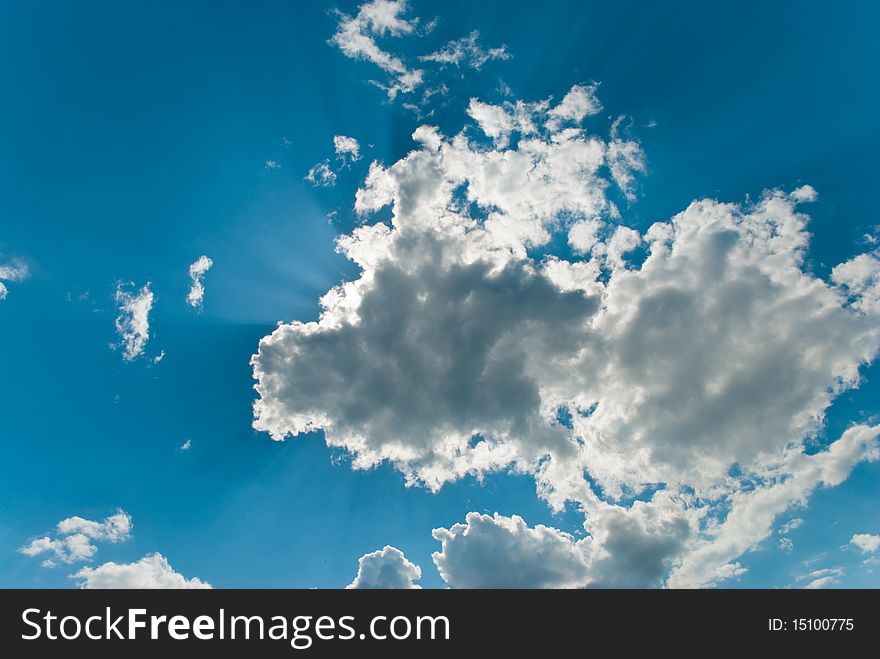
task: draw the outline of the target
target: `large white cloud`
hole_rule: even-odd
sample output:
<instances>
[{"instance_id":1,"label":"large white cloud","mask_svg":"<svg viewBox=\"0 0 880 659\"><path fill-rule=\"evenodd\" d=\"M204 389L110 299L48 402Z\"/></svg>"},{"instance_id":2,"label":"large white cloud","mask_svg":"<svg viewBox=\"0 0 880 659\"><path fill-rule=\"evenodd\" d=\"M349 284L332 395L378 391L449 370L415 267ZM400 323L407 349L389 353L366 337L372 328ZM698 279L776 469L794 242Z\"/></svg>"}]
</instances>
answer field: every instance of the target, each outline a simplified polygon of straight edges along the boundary
<instances>
[{"instance_id":1,"label":"large white cloud","mask_svg":"<svg viewBox=\"0 0 880 659\"><path fill-rule=\"evenodd\" d=\"M356 577L346 588L353 589L418 589L422 587L413 582L421 579L421 568L407 560L403 552L392 546L385 546L383 549L363 555L358 561L358 569Z\"/></svg>"},{"instance_id":2,"label":"large white cloud","mask_svg":"<svg viewBox=\"0 0 880 659\"><path fill-rule=\"evenodd\" d=\"M122 356L125 361L133 361L143 354L150 336L149 331L149 317L155 298L150 288L150 281L139 290L131 291L127 289L134 283L128 285L118 284L115 296L117 311L115 322L116 331L119 337L119 342L116 347L122 348Z\"/></svg>"},{"instance_id":3,"label":"large white cloud","mask_svg":"<svg viewBox=\"0 0 880 659\"><path fill-rule=\"evenodd\" d=\"M71 576L82 589L211 589L211 584L194 577L189 579L174 571L167 559L161 554L152 552L134 563L122 564L107 562L95 568L84 567Z\"/></svg>"},{"instance_id":4,"label":"large white cloud","mask_svg":"<svg viewBox=\"0 0 880 659\"><path fill-rule=\"evenodd\" d=\"M329 444L347 449L358 469L389 461L412 483L435 489L461 476L511 468L534 475L540 495L556 510L571 500L583 510L592 548L587 582L598 586L709 585L744 572L737 559L771 533L776 517L821 485L836 486L859 461L877 456L877 427L855 426L825 450L807 456L805 446L822 428L825 412L836 396L860 383L859 368L875 359L880 341L873 255L861 255L837 267L829 283L804 267L809 244L808 218L798 207L817 198L808 185L788 193L770 189L756 202L743 205L700 199L676 216L640 232L622 225L614 197L632 198L634 175L646 169L641 148L614 123L607 139L581 126L600 110L595 85L577 85L559 101L484 103L474 98L468 110L482 136L470 126L451 138L426 125L413 132L418 147L390 166L373 163L354 206L367 223L371 212L391 205L391 224L366 224L339 239L339 250L362 268L361 276L326 293L319 321L284 323L262 341L252 361L258 390L254 426L276 439L322 429ZM531 249L547 246L556 233L566 233L578 259L562 254L533 259Z\"/></svg>"},{"instance_id":5,"label":"large white cloud","mask_svg":"<svg viewBox=\"0 0 880 659\"><path fill-rule=\"evenodd\" d=\"M573 588L585 585L589 579L589 540L575 541L572 537L557 530L541 525L530 529L520 516L507 517L497 514L490 516L473 512L468 514L464 524L455 524L449 529L437 528L432 533L442 546L441 551L433 553L433 559L443 579L452 586L463 588Z\"/></svg>"}]
</instances>

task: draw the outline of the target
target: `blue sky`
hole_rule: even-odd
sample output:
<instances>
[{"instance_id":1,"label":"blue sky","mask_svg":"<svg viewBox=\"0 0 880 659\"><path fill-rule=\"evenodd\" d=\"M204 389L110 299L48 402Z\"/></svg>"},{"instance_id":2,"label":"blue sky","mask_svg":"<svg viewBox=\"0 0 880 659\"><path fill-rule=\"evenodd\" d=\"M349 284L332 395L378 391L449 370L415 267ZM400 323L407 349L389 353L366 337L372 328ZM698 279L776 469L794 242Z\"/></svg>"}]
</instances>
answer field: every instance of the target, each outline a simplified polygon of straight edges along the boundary
<instances>
[{"instance_id":1,"label":"blue sky","mask_svg":"<svg viewBox=\"0 0 880 659\"><path fill-rule=\"evenodd\" d=\"M49 568L16 550L72 515L99 521L121 508L134 519L130 541L102 544L89 565L130 562L159 551L177 572L222 587L342 587L354 580L359 557L392 544L422 569L422 587L445 586L430 556L441 547L430 531L463 522L469 512L516 516L584 538L584 516L571 501L558 513L536 496L533 476L500 470L447 482L436 494L421 486L405 487L402 472L387 462L366 471L352 470L350 453L326 446L321 431L278 442L253 427L254 375L249 359L279 322L318 320L319 298L334 285L358 278L359 268L335 250L335 240L365 222L352 208L372 160L391 166L414 148L410 135L423 122L454 136L466 123L469 98L501 104L505 84L517 100L562 99L573 85L598 81L603 111L592 118L591 131L607 134L615 117L625 114L648 163L632 201L609 187L608 198L620 207L621 223L642 232L706 197L739 204L769 188L814 187L819 197L808 209L812 238L803 271L828 279L833 266L872 249L864 240L880 223L874 193L879 165L880 47L873 31L880 14L874 3L691 3L679 2L429 3L413 0L405 15L422 19L414 34L376 40L408 63L478 29L485 47L504 45L511 58L486 62L480 70L435 67L431 83L449 88L414 112L370 82L386 75L369 61L353 60L329 42L341 19L332 9L356 16L358 5L278 2L84 3L0 3L0 145L0 263L26 263L28 277L7 283L8 297L0 302L0 444L0 584L6 587L68 587L79 564ZM717 585L728 587L801 586L813 569L834 570L834 585L880 587L880 573L850 541L854 534L880 534L880 463L864 461L843 482L778 515L772 534L736 559L749 570ZM117 282L150 283L155 297L145 355L129 363L114 349ZM808 453L832 442L853 423L870 423L876 412L878 366L861 366L862 383L834 400ZM335 187L316 187L304 178L314 164L333 159L333 135L354 136L363 158L338 169ZM213 258L201 313L186 305L187 267L203 253ZM573 256L564 234L529 254ZM793 517L805 522L788 534L794 549L781 551L777 526Z\"/></svg>"}]
</instances>

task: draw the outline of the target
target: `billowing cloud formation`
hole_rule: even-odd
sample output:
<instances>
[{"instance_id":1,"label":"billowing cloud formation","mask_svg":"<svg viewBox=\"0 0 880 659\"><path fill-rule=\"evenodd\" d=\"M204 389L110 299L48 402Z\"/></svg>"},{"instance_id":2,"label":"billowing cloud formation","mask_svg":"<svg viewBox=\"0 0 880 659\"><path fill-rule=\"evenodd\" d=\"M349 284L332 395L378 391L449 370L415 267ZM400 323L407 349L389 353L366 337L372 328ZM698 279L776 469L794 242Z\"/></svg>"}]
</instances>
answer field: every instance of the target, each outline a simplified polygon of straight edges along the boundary
<instances>
[{"instance_id":1,"label":"billowing cloud formation","mask_svg":"<svg viewBox=\"0 0 880 659\"><path fill-rule=\"evenodd\" d=\"M345 165L361 159L360 150L360 144L355 138L342 135L335 135L333 139L335 152L337 156Z\"/></svg>"},{"instance_id":2,"label":"billowing cloud formation","mask_svg":"<svg viewBox=\"0 0 880 659\"><path fill-rule=\"evenodd\" d=\"M132 361L143 354L149 338L149 314L155 299L148 281L139 291L129 292L121 282L117 287L115 298L118 312L115 322L116 331L120 339L117 347L122 348L123 360Z\"/></svg>"},{"instance_id":3,"label":"billowing cloud formation","mask_svg":"<svg viewBox=\"0 0 880 659\"><path fill-rule=\"evenodd\" d=\"M254 427L277 439L322 429L328 444L348 450L357 469L390 461L411 483L437 489L451 480L510 468L534 476L539 494L556 510L573 501L583 511L590 542L588 584L600 586L708 586L744 573L738 558L772 534L777 517L821 486L839 485L859 461L877 459L879 427L855 426L819 451L803 451L822 428L825 411L838 394L859 384L859 368L875 359L880 342L873 255L860 255L836 268L830 282L813 275L804 265L809 244L808 219L798 206L817 198L812 187L767 191L755 202L744 205L699 199L682 212L641 232L622 225L614 197L632 197L634 176L645 168L639 143L624 138L618 121L606 139L582 127L601 109L594 85L576 85L559 101L485 103L474 98L467 109L481 135L470 126L451 138L426 125L412 134L419 147L389 167L373 162L354 205L366 223L338 240L338 249L362 268L361 276L326 293L318 322L283 324L263 340L252 361L257 385ZM577 258L530 256L559 233L567 236ZM368 224L370 213L391 205L391 224Z\"/></svg>"},{"instance_id":4,"label":"billowing cloud formation","mask_svg":"<svg viewBox=\"0 0 880 659\"><path fill-rule=\"evenodd\" d=\"M366 554L358 560L358 572L353 582L346 587L350 589L418 589L422 587L413 582L421 578L421 568L407 560L403 552L392 546L386 546L381 550Z\"/></svg>"},{"instance_id":5,"label":"billowing cloud formation","mask_svg":"<svg viewBox=\"0 0 880 659\"><path fill-rule=\"evenodd\" d=\"M108 562L94 568L82 568L70 577L78 581L80 587L86 589L207 589L212 585L197 578L188 579L173 570L167 559L161 553L151 553L133 563L123 564Z\"/></svg>"},{"instance_id":6,"label":"billowing cloud formation","mask_svg":"<svg viewBox=\"0 0 880 659\"><path fill-rule=\"evenodd\" d=\"M505 46L485 49L479 43L479 31L473 30L468 36L449 42L436 52L422 56L418 59L445 65L450 64L459 67L467 67L479 70L490 60L508 60L511 56Z\"/></svg>"},{"instance_id":7,"label":"billowing cloud formation","mask_svg":"<svg viewBox=\"0 0 880 659\"><path fill-rule=\"evenodd\" d=\"M352 17L340 12L337 30L329 42L338 47L347 57L369 61L388 73L389 81L384 87L392 100L400 92L412 92L423 80L423 71L409 68L401 58L384 50L377 44L376 39L380 37L397 37L412 33L418 25L418 18L408 19L403 16L408 12L407 0L370 0L359 7L356 15Z\"/></svg>"},{"instance_id":8,"label":"billowing cloud formation","mask_svg":"<svg viewBox=\"0 0 880 659\"><path fill-rule=\"evenodd\" d=\"M4 300L8 295L8 289L4 282L16 282L25 279L29 274L29 269L25 263L16 260L10 263L4 264L0 264L0 300Z\"/></svg>"},{"instance_id":9,"label":"billowing cloud formation","mask_svg":"<svg viewBox=\"0 0 880 659\"><path fill-rule=\"evenodd\" d=\"M114 543L129 540L132 526L131 516L121 510L99 522L76 516L64 519L55 526L59 537L54 538L47 536L37 538L20 548L19 552L29 556L50 554L51 558L44 560L41 566L49 568L54 567L57 561L68 564L92 558L98 550L93 541L109 542Z\"/></svg>"},{"instance_id":10,"label":"billowing cloud formation","mask_svg":"<svg viewBox=\"0 0 880 659\"><path fill-rule=\"evenodd\" d=\"M864 534L855 534L851 539L851 544L858 548L861 552L866 554L880 551L880 535Z\"/></svg>"},{"instance_id":11,"label":"billowing cloud formation","mask_svg":"<svg viewBox=\"0 0 880 659\"><path fill-rule=\"evenodd\" d=\"M189 267L189 275L191 282L191 286L186 300L189 305L197 309L201 309L203 303L205 291L203 281L205 273L213 266L213 260L206 255L202 255L194 262Z\"/></svg>"},{"instance_id":12,"label":"billowing cloud formation","mask_svg":"<svg viewBox=\"0 0 880 659\"><path fill-rule=\"evenodd\" d=\"M472 512L467 515L465 524L455 524L449 529L434 529L433 536L442 543L442 551L433 553L433 559L443 579L453 586L463 588L572 588L582 586L588 582L589 569L588 565L589 540L575 541L572 537L557 530L541 525L530 529L520 516L505 517L497 514L492 517Z\"/></svg>"}]
</instances>

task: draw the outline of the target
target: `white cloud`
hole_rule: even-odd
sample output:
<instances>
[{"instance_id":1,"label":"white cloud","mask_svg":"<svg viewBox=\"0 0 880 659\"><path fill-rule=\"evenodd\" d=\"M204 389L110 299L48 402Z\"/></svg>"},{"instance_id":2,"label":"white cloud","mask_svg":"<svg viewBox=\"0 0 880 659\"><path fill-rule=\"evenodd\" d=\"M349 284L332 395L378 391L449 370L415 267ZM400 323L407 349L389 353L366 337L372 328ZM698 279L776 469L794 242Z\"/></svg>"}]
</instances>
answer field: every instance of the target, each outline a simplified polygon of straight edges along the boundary
<instances>
[{"instance_id":1,"label":"white cloud","mask_svg":"<svg viewBox=\"0 0 880 659\"><path fill-rule=\"evenodd\" d=\"M97 548L85 534L76 533L62 538L51 538L47 536L35 539L19 549L20 553L31 557L47 553L51 554L54 559L68 564L89 559L97 552ZM55 561L46 559L41 565L48 568L55 566Z\"/></svg>"},{"instance_id":2,"label":"white cloud","mask_svg":"<svg viewBox=\"0 0 880 659\"><path fill-rule=\"evenodd\" d=\"M804 587L806 589L821 589L829 587L838 583L840 579L844 574L843 569L836 567L834 568L820 569L798 576L797 581L809 581Z\"/></svg>"},{"instance_id":3,"label":"white cloud","mask_svg":"<svg viewBox=\"0 0 880 659\"><path fill-rule=\"evenodd\" d=\"M421 568L407 560L403 552L392 546L386 546L381 550L366 554L358 560L358 572L353 582L346 587L350 589L418 589L422 586L412 583L421 578Z\"/></svg>"},{"instance_id":4,"label":"white cloud","mask_svg":"<svg viewBox=\"0 0 880 659\"><path fill-rule=\"evenodd\" d=\"M576 254L589 254L592 249L599 241L599 233L603 226L603 222L599 219L585 219L577 222L572 225L568 233L568 243L572 247Z\"/></svg>"},{"instance_id":5,"label":"white cloud","mask_svg":"<svg viewBox=\"0 0 880 659\"><path fill-rule=\"evenodd\" d=\"M342 135L335 135L333 139L335 152L338 158L345 163L350 163L361 159L360 148L360 144L355 138Z\"/></svg>"},{"instance_id":6,"label":"white cloud","mask_svg":"<svg viewBox=\"0 0 880 659\"><path fill-rule=\"evenodd\" d=\"M138 291L132 292L127 291L123 284L118 284L115 297L118 312L115 322L116 331L120 338L120 342L116 346L122 348L124 361L132 361L143 354L149 338L149 314L155 299L148 283Z\"/></svg>"},{"instance_id":7,"label":"white cloud","mask_svg":"<svg viewBox=\"0 0 880 659\"><path fill-rule=\"evenodd\" d=\"M120 509L114 514L109 516L100 523L77 516L64 519L57 524L57 533L64 535L75 533L80 533L94 540L113 542L119 542L129 539L132 526L131 516Z\"/></svg>"},{"instance_id":8,"label":"white cloud","mask_svg":"<svg viewBox=\"0 0 880 659\"><path fill-rule=\"evenodd\" d=\"M860 367L875 360L880 346L879 310L870 303L872 288L844 269L829 283L803 268L809 246L808 217L797 208L806 194L769 190L756 202L743 205L704 199L642 233L625 226L606 194L615 179L626 194L632 188L611 165L612 154L619 127L607 141L576 125L599 107L594 87L577 86L559 104L510 102L495 106L473 100L468 112L494 144L471 139L467 129L449 138L428 125L413 132L418 147L390 166L373 163L354 205L366 224L339 238L337 249L362 268L360 276L325 293L318 321L284 323L262 341L252 360L257 386L254 427L277 439L322 429L328 444L350 452L356 469L388 461L412 483L438 490L445 482L507 468L534 476L539 494L556 510L573 501L583 512L591 543L588 582L593 586L640 585L708 586L744 573L739 558L770 535L778 518L820 486L837 486L858 462L878 457L878 427L854 426L820 452L803 451L822 428L825 412L837 395L860 384ZM531 258L531 248L548 245L556 232L565 233L583 259ZM369 213L391 205L391 224L369 224ZM637 247L645 247L646 258L629 257ZM557 421L563 409L571 422Z\"/></svg>"},{"instance_id":9,"label":"white cloud","mask_svg":"<svg viewBox=\"0 0 880 659\"><path fill-rule=\"evenodd\" d=\"M25 263L17 260L5 264L0 263L0 300L6 299L8 295L8 288L4 282L17 282L26 279L29 275L29 269Z\"/></svg>"},{"instance_id":10,"label":"white cloud","mask_svg":"<svg viewBox=\"0 0 880 659\"><path fill-rule=\"evenodd\" d=\"M864 534L854 534L850 542L859 549L863 554L874 553L880 551L880 535Z\"/></svg>"},{"instance_id":11,"label":"white cloud","mask_svg":"<svg viewBox=\"0 0 880 659\"><path fill-rule=\"evenodd\" d=\"M804 524L804 520L801 518L793 518L781 526L780 527L778 533L781 535L786 535L790 533L790 532L799 528Z\"/></svg>"},{"instance_id":12,"label":"white cloud","mask_svg":"<svg viewBox=\"0 0 880 659\"><path fill-rule=\"evenodd\" d=\"M455 524L450 529L438 528L433 531L433 537L442 543L442 550L433 554L433 559L443 579L452 586L460 588L575 588L583 586L589 579L588 563L589 541L576 541L569 535L542 525L530 528L520 516L505 517L495 513L493 517L472 512L467 515L465 524Z\"/></svg>"},{"instance_id":13,"label":"white cloud","mask_svg":"<svg viewBox=\"0 0 880 659\"><path fill-rule=\"evenodd\" d=\"M846 262L835 267L832 271L831 279L853 298L853 306L868 313L880 314L880 252L861 254Z\"/></svg>"},{"instance_id":14,"label":"white cloud","mask_svg":"<svg viewBox=\"0 0 880 659\"><path fill-rule=\"evenodd\" d=\"M375 40L380 37L398 37L413 33L418 25L418 18L408 19L404 17L409 8L406 0L371 0L359 6L357 14L353 17L338 11L339 24L329 43L338 47L347 57L369 61L379 67L389 75L389 82L383 86L389 97L393 99L400 93L409 93L421 84L423 77L423 70L409 68L401 58L381 48Z\"/></svg>"},{"instance_id":15,"label":"white cloud","mask_svg":"<svg viewBox=\"0 0 880 659\"><path fill-rule=\"evenodd\" d=\"M331 187L335 185L337 179L336 174L330 167L328 159L313 166L308 172L305 178L316 187Z\"/></svg>"},{"instance_id":16,"label":"white cloud","mask_svg":"<svg viewBox=\"0 0 880 659\"><path fill-rule=\"evenodd\" d=\"M603 108L596 95L599 86L594 83L589 85L576 85L564 96L562 101L548 112L548 127L551 131L555 131L566 124L579 124L585 117L598 114Z\"/></svg>"},{"instance_id":17,"label":"white cloud","mask_svg":"<svg viewBox=\"0 0 880 659\"><path fill-rule=\"evenodd\" d=\"M92 558L98 550L93 541L116 543L130 539L132 525L130 515L120 510L99 522L76 516L64 519L55 526L59 537L54 538L47 536L36 538L17 551L28 556L36 556L48 553L54 558L45 560L41 565L48 568L54 567L57 561L68 564Z\"/></svg>"},{"instance_id":18,"label":"white cloud","mask_svg":"<svg viewBox=\"0 0 880 659\"><path fill-rule=\"evenodd\" d=\"M808 589L823 589L835 584L838 580L833 577L821 577L810 582L803 588Z\"/></svg>"},{"instance_id":19,"label":"white cloud","mask_svg":"<svg viewBox=\"0 0 880 659\"><path fill-rule=\"evenodd\" d=\"M611 130L611 139L608 144L607 161L614 181L624 194L628 200L633 201L635 197L634 187L636 178L634 173L646 173L646 166L644 154L639 143L633 140L623 139L620 135L620 126L625 117L619 117L613 124ZM803 201L797 197L792 192L792 199L796 201Z\"/></svg>"},{"instance_id":20,"label":"white cloud","mask_svg":"<svg viewBox=\"0 0 880 659\"><path fill-rule=\"evenodd\" d=\"M468 36L449 42L437 51L428 55L421 56L419 60L437 63L442 65L451 64L457 67L467 67L479 70L488 62L492 60L509 60L511 56L504 45L498 47L486 49L479 44L479 31L473 30Z\"/></svg>"},{"instance_id":21,"label":"white cloud","mask_svg":"<svg viewBox=\"0 0 880 659\"><path fill-rule=\"evenodd\" d=\"M211 589L211 585L197 578L188 579L173 570L168 561L162 554L152 552L134 563L122 564L107 562L95 568L83 568L71 576L81 588L88 589Z\"/></svg>"},{"instance_id":22,"label":"white cloud","mask_svg":"<svg viewBox=\"0 0 880 659\"><path fill-rule=\"evenodd\" d=\"M194 262L189 267L188 271L191 282L191 286L186 300L189 305L197 309L202 309L205 291L203 281L205 274L213 265L213 260L206 255L202 255Z\"/></svg>"},{"instance_id":23,"label":"white cloud","mask_svg":"<svg viewBox=\"0 0 880 659\"><path fill-rule=\"evenodd\" d=\"M180 452L184 452L188 451L191 447L192 443L190 439L186 439L183 443L179 448Z\"/></svg>"},{"instance_id":24,"label":"white cloud","mask_svg":"<svg viewBox=\"0 0 880 659\"><path fill-rule=\"evenodd\" d=\"M778 548L782 551L789 553L794 550L794 542L790 538L786 537L781 537L778 542Z\"/></svg>"},{"instance_id":25,"label":"white cloud","mask_svg":"<svg viewBox=\"0 0 880 659\"><path fill-rule=\"evenodd\" d=\"M280 169L281 165L277 161L271 160L266 160L264 164L264 168L270 170Z\"/></svg>"}]
</instances>

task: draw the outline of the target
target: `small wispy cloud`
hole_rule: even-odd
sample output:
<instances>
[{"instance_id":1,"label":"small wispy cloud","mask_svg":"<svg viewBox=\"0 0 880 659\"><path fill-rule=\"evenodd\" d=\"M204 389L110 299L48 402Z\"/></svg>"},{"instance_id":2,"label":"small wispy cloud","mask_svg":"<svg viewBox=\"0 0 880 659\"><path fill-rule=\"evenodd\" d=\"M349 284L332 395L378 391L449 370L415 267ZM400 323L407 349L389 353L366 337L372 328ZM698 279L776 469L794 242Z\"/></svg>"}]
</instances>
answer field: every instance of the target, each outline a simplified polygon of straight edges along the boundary
<instances>
[{"instance_id":1,"label":"small wispy cloud","mask_svg":"<svg viewBox=\"0 0 880 659\"><path fill-rule=\"evenodd\" d=\"M801 518L794 518L780 526L778 533L781 535L787 535L792 531L800 527L804 524L804 520Z\"/></svg>"},{"instance_id":2,"label":"small wispy cloud","mask_svg":"<svg viewBox=\"0 0 880 659\"><path fill-rule=\"evenodd\" d=\"M273 170L280 169L281 165L277 161L273 160L266 160L264 166L265 169L269 170Z\"/></svg>"},{"instance_id":3,"label":"small wispy cloud","mask_svg":"<svg viewBox=\"0 0 880 659\"><path fill-rule=\"evenodd\" d=\"M355 138L342 135L335 135L333 139L335 152L338 159L347 164L360 160L361 156L360 151L360 144Z\"/></svg>"},{"instance_id":4,"label":"small wispy cloud","mask_svg":"<svg viewBox=\"0 0 880 659\"><path fill-rule=\"evenodd\" d=\"M337 179L336 174L331 168L329 164L329 160L326 160L313 166L308 172L305 178L316 187L331 187L335 185Z\"/></svg>"},{"instance_id":5,"label":"small wispy cloud","mask_svg":"<svg viewBox=\"0 0 880 659\"><path fill-rule=\"evenodd\" d=\"M509 60L512 56L507 50L505 45L487 49L480 45L479 40L480 35L478 30L474 30L468 36L455 40L450 41L437 51L433 53L419 57L421 61L433 62L443 65L453 65L457 67L466 67L479 70L488 62L492 60Z\"/></svg>"},{"instance_id":6,"label":"small wispy cloud","mask_svg":"<svg viewBox=\"0 0 880 659\"><path fill-rule=\"evenodd\" d=\"M188 268L191 286L186 299L187 303L192 307L200 310L203 304L205 291L203 280L206 273L213 265L213 260L206 255L202 255L194 262Z\"/></svg>"},{"instance_id":7,"label":"small wispy cloud","mask_svg":"<svg viewBox=\"0 0 880 659\"><path fill-rule=\"evenodd\" d=\"M149 315L156 297L150 289L150 282L146 283L141 289L131 292L126 288L135 286L132 282L127 285L118 284L115 297L118 312L115 321L116 331L119 337L119 342L113 347L121 348L124 361L130 362L142 355L149 339Z\"/></svg>"},{"instance_id":8,"label":"small wispy cloud","mask_svg":"<svg viewBox=\"0 0 880 659\"><path fill-rule=\"evenodd\" d=\"M6 299L8 295L8 289L4 282L17 282L26 279L29 275L29 270L27 266L23 261L15 260L5 264L0 263L0 300Z\"/></svg>"}]
</instances>

